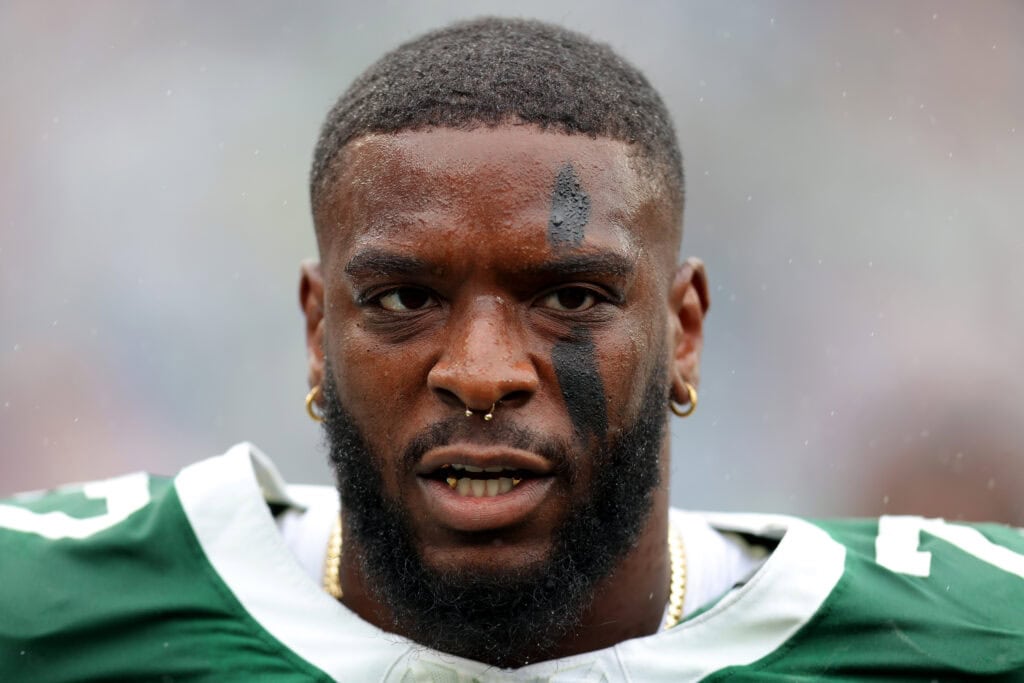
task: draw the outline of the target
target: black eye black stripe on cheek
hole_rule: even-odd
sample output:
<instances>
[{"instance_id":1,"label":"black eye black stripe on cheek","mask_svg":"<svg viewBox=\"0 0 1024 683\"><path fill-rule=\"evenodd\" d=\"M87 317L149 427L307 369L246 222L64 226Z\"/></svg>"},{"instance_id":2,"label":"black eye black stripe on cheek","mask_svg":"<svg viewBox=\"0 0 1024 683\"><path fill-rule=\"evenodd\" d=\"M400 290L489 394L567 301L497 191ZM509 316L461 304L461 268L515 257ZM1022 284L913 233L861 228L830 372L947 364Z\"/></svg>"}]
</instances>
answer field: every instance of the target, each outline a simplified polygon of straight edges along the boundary
<instances>
[{"instance_id":1,"label":"black eye black stripe on cheek","mask_svg":"<svg viewBox=\"0 0 1024 683\"><path fill-rule=\"evenodd\" d=\"M572 331L571 335L558 341L552 349L552 363L568 413L578 436L584 440L593 435L600 443L604 441L607 431L607 408L603 384L597 364L596 348L589 330L578 326Z\"/></svg>"},{"instance_id":2,"label":"black eye black stripe on cheek","mask_svg":"<svg viewBox=\"0 0 1024 683\"><path fill-rule=\"evenodd\" d=\"M567 163L559 170L552 193L548 232L549 242L554 246L576 246L582 243L584 236L584 229L590 217L590 198L583 190L572 163Z\"/></svg>"},{"instance_id":3,"label":"black eye black stripe on cheek","mask_svg":"<svg viewBox=\"0 0 1024 683\"><path fill-rule=\"evenodd\" d=\"M607 410L603 384L598 369L595 346L589 329L578 325L568 336L561 339L553 346L552 363L569 416L580 439L595 438L600 442L604 440L607 430ZM554 248L578 246L584 241L585 227L590 217L590 198L583 189L573 165L567 162L559 171L552 191L548 233L549 241Z\"/></svg>"}]
</instances>

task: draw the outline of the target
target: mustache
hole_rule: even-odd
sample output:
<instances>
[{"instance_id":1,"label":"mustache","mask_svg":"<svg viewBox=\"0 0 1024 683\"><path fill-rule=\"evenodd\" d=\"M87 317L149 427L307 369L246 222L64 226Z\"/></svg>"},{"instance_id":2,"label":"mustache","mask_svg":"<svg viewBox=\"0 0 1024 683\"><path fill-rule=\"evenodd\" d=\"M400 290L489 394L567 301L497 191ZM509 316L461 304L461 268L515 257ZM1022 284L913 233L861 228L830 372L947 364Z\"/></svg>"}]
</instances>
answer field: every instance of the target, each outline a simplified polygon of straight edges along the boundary
<instances>
[{"instance_id":1,"label":"mustache","mask_svg":"<svg viewBox=\"0 0 1024 683\"><path fill-rule=\"evenodd\" d=\"M458 442L483 446L503 446L532 452L540 455L551 463L555 474L571 473L575 468L575 459L572 454L572 446L568 441L545 437L534 431L508 422L496 422L483 427L475 421L459 416L452 416L435 423L415 436L404 450L399 466L407 471L415 467L428 451Z\"/></svg>"}]
</instances>

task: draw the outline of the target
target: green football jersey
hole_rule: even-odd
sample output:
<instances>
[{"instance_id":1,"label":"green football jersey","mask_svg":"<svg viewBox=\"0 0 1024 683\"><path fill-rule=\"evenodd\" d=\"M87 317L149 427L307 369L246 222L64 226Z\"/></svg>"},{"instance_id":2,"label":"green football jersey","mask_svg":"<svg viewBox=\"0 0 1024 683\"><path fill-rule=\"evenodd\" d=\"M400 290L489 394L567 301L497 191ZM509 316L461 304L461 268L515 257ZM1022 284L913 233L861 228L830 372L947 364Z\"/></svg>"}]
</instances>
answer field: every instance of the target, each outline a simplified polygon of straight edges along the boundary
<instances>
[{"instance_id":1,"label":"green football jersey","mask_svg":"<svg viewBox=\"0 0 1024 683\"><path fill-rule=\"evenodd\" d=\"M1024 681L1024 534L1005 526L956 524L914 517L887 517L877 520L811 522L787 516L671 512L679 527L698 516L715 528L762 539L776 548L753 577L671 629L605 649L507 671L435 651L371 626L325 593L291 554L266 503L289 503L289 491L267 458L249 444L239 444L224 455L192 465L171 479L137 475L0 501L0 682L114 681L553 681L974 680Z\"/></svg>"}]
</instances>

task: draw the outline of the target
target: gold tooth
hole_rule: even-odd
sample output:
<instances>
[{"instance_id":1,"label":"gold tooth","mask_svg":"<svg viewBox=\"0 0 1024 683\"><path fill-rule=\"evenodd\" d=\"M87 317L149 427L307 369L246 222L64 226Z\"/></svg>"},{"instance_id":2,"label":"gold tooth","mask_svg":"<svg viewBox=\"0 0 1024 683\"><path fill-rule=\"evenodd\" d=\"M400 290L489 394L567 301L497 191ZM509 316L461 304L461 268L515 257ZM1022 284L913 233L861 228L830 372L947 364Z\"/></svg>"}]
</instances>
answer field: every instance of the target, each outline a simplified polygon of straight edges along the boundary
<instances>
[{"instance_id":1,"label":"gold tooth","mask_svg":"<svg viewBox=\"0 0 1024 683\"><path fill-rule=\"evenodd\" d=\"M450 488L455 489L457 486L457 478L453 477L447 477L446 481L450 487Z\"/></svg>"},{"instance_id":2,"label":"gold tooth","mask_svg":"<svg viewBox=\"0 0 1024 683\"><path fill-rule=\"evenodd\" d=\"M522 480L523 479L517 478L512 478L512 482L513 486L517 486Z\"/></svg>"}]
</instances>

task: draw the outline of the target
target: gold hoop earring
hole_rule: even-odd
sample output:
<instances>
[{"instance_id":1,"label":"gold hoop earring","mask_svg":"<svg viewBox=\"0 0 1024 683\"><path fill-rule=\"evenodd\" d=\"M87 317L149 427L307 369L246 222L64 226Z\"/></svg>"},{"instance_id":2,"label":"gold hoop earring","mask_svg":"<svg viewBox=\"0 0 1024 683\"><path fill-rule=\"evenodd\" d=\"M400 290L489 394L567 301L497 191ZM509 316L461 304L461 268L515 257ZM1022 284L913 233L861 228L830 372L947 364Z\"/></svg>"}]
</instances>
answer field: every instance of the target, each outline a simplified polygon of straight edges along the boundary
<instances>
[{"instance_id":1,"label":"gold hoop earring","mask_svg":"<svg viewBox=\"0 0 1024 683\"><path fill-rule=\"evenodd\" d=\"M314 403L318 397L320 392L320 385L318 384L313 387L308 393L305 399L305 407L308 415L313 421L319 423L323 421L323 416L317 415L313 408Z\"/></svg>"},{"instance_id":2,"label":"gold hoop earring","mask_svg":"<svg viewBox=\"0 0 1024 683\"><path fill-rule=\"evenodd\" d=\"M684 382L688 397L688 404L678 404L686 407L681 408L677 407L677 402L670 395L669 407L674 414L679 417L684 418L692 414L697 407L698 397L696 388L690 382Z\"/></svg>"}]
</instances>

